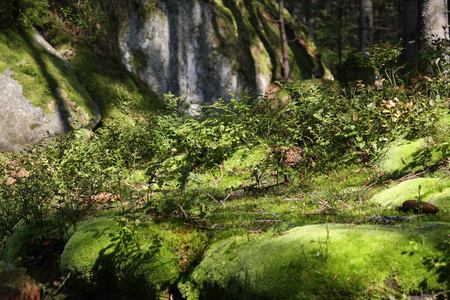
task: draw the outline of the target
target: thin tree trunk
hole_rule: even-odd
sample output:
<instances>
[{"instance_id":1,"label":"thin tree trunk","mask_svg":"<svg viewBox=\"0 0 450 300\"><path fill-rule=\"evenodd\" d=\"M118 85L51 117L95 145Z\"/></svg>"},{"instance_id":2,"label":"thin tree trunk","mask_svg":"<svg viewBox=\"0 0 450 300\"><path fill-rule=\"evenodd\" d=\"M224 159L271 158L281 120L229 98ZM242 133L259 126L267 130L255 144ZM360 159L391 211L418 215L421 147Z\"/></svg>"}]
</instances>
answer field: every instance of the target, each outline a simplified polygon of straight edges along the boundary
<instances>
[{"instance_id":1,"label":"thin tree trunk","mask_svg":"<svg viewBox=\"0 0 450 300\"><path fill-rule=\"evenodd\" d=\"M290 76L290 72L289 59L288 53L287 38L285 29L284 14L284 0L280 0L279 3L279 22L282 47L282 56L283 80L288 81Z\"/></svg>"},{"instance_id":2,"label":"thin tree trunk","mask_svg":"<svg viewBox=\"0 0 450 300\"><path fill-rule=\"evenodd\" d=\"M343 1L345 0L339 0L338 19L338 49L339 65L339 69L342 65L342 55L343 37L343 33L342 35L343 29L342 23L343 19L343 7L344 9Z\"/></svg>"},{"instance_id":3,"label":"thin tree trunk","mask_svg":"<svg viewBox=\"0 0 450 300\"><path fill-rule=\"evenodd\" d=\"M411 61L417 51L418 47L418 19L417 4L417 0L404 0L403 15L403 45L404 49L403 54L403 59L406 61Z\"/></svg>"},{"instance_id":4,"label":"thin tree trunk","mask_svg":"<svg viewBox=\"0 0 450 300\"><path fill-rule=\"evenodd\" d=\"M367 47L373 44L373 7L372 0L361 0L360 9L360 50L363 55L367 55Z\"/></svg>"}]
</instances>

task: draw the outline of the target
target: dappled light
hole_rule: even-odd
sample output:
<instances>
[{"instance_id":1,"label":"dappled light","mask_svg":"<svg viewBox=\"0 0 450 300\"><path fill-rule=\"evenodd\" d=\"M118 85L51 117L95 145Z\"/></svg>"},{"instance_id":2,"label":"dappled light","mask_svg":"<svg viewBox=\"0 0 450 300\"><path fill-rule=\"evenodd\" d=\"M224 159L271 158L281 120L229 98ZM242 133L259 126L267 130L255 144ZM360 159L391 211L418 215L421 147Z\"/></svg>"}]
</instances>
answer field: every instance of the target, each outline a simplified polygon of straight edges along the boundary
<instances>
[{"instance_id":1,"label":"dappled light","mask_svg":"<svg viewBox=\"0 0 450 300\"><path fill-rule=\"evenodd\" d=\"M447 37L431 33L448 25L436 24L414 31L410 21L399 24L393 20L414 17L423 26L424 15L411 16L407 3L364 1L364 8L356 1L218 1L164 1L34 0L0 2L0 111L3 116L0 127L0 299L11 295L33 299L338 299L447 299L450 294L450 149L450 63ZM429 13L426 2L418 2L414 10ZM63 124L58 130L48 129L51 122ZM408 34L407 46L397 37ZM363 26L364 36L359 36L357 27Z\"/></svg>"}]
</instances>

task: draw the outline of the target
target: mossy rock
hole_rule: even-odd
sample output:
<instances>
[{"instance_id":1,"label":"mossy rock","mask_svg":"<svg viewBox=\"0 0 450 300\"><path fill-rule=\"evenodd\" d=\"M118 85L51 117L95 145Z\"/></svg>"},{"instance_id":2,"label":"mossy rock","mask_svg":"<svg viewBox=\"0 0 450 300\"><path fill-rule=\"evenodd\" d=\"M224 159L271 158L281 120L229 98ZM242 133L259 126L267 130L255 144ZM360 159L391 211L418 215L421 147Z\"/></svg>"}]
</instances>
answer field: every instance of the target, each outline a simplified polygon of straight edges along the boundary
<instances>
[{"instance_id":1,"label":"mossy rock","mask_svg":"<svg viewBox=\"0 0 450 300\"><path fill-rule=\"evenodd\" d=\"M8 151L19 151L29 145L39 141L51 134L63 134L73 129L86 128L94 128L99 122L101 117L97 104L93 102L89 94L65 60L45 41L43 37L33 30L14 29L0 33L0 100L2 104L0 111L4 117L0 121L0 128L4 134L0 138L0 149Z\"/></svg>"},{"instance_id":2,"label":"mossy rock","mask_svg":"<svg viewBox=\"0 0 450 300\"><path fill-rule=\"evenodd\" d=\"M68 228L63 234L57 220L52 220L43 223L41 222L22 224L15 229L13 233L8 239L5 246L2 250L0 259L7 263L16 265L18 267L26 268L31 276L40 282L44 282L53 276L58 267L57 258L55 254L62 249L65 243L74 232L73 228Z\"/></svg>"},{"instance_id":3,"label":"mossy rock","mask_svg":"<svg viewBox=\"0 0 450 300\"><path fill-rule=\"evenodd\" d=\"M71 274L66 284L78 294L91 295L117 294L145 299L156 299L171 287L180 274L179 262L181 258L174 254L174 233L155 224L149 224L143 225L135 221L129 221L123 218L110 218L104 217L95 219L83 226L74 234L66 245L61 257L61 268L63 275Z\"/></svg>"},{"instance_id":4,"label":"mossy rock","mask_svg":"<svg viewBox=\"0 0 450 300\"><path fill-rule=\"evenodd\" d=\"M450 225L445 223L422 223L404 228L396 228L373 225L330 224L312 225L294 228L282 235L243 236L235 237L216 243L209 249L200 265L191 275L189 280L180 285L183 296L189 299L362 299L384 298L427 293L448 293L450 273L448 262L448 237L445 235L450 233Z\"/></svg>"},{"instance_id":5,"label":"mossy rock","mask_svg":"<svg viewBox=\"0 0 450 300\"><path fill-rule=\"evenodd\" d=\"M420 200L432 203L438 207L441 213L444 213L450 211L450 180L437 178L416 178L399 183L373 196L369 201L386 206L392 207L401 205L404 201L411 200L418 200L419 196L419 185L420 187Z\"/></svg>"},{"instance_id":6,"label":"mossy rock","mask_svg":"<svg viewBox=\"0 0 450 300\"><path fill-rule=\"evenodd\" d=\"M387 149L384 150L382 155L375 160L375 165L381 169L388 176L392 178L398 178L412 172L415 172L436 164L442 160L448 151L448 147L444 145L432 145L431 141L424 138L410 141L401 139L390 144Z\"/></svg>"}]
</instances>

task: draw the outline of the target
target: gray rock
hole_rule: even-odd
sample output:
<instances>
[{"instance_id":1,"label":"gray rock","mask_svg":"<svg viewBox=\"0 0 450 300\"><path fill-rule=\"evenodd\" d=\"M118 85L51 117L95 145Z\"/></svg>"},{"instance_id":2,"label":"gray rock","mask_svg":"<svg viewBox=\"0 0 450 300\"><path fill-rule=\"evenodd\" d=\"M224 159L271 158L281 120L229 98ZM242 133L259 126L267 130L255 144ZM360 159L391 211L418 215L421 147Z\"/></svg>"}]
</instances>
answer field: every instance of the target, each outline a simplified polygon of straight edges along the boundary
<instances>
[{"instance_id":1,"label":"gray rock","mask_svg":"<svg viewBox=\"0 0 450 300\"><path fill-rule=\"evenodd\" d=\"M88 94L76 79L75 74L70 67L40 35L37 33L31 38L43 48L34 46L33 55L51 54L51 63L59 67L55 69L65 76L58 77L47 74L55 82L50 95L41 95L48 98L46 107L35 106L31 101L24 96L23 86L16 78L13 69L16 64L12 63L0 77L0 132L0 150L13 152L22 150L31 144L35 143L48 136L66 133L70 130L84 127L91 128L97 125L101 117L98 107L92 100ZM78 99L73 99L66 93L76 84L75 90L80 91L77 95ZM37 69L42 68L43 60L39 58L33 58L26 63L32 65L38 61L42 64ZM42 84L47 84L51 86L48 82L42 80ZM35 79L35 86L40 83ZM77 103L83 103L83 108ZM50 73L47 68L46 72Z\"/></svg>"},{"instance_id":2,"label":"gray rock","mask_svg":"<svg viewBox=\"0 0 450 300\"><path fill-rule=\"evenodd\" d=\"M30 101L23 96L23 89L19 82L4 74L0 74L0 105L2 117L0 120L0 129L2 133L0 136L0 149L8 151L18 151L22 149L27 145L37 142L41 139L49 134L59 134L67 132L69 128L65 121L60 111L57 111L51 115L46 114L42 108L34 106Z\"/></svg>"}]
</instances>

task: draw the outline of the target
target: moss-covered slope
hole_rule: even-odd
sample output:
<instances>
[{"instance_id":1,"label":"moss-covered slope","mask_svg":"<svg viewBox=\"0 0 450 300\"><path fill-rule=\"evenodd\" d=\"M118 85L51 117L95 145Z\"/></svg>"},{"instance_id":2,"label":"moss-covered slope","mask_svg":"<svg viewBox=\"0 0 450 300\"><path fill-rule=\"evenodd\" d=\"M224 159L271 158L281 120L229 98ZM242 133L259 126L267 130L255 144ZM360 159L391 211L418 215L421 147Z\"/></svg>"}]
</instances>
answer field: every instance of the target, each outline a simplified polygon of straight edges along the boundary
<instances>
[{"instance_id":1,"label":"moss-covered slope","mask_svg":"<svg viewBox=\"0 0 450 300\"><path fill-rule=\"evenodd\" d=\"M401 205L404 201L411 200L419 200L429 202L437 206L442 211L439 213L446 214L450 211L450 180L437 178L417 178L415 179L408 180L398 184L395 184L389 188L373 196L370 200L371 202L378 203L384 206L393 207Z\"/></svg>"}]
</instances>

